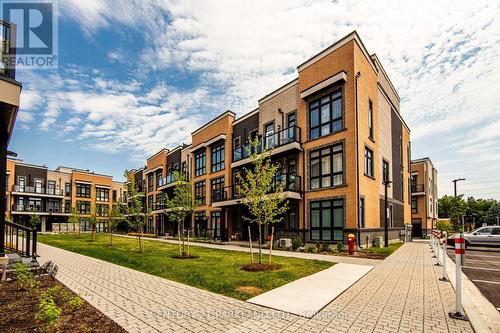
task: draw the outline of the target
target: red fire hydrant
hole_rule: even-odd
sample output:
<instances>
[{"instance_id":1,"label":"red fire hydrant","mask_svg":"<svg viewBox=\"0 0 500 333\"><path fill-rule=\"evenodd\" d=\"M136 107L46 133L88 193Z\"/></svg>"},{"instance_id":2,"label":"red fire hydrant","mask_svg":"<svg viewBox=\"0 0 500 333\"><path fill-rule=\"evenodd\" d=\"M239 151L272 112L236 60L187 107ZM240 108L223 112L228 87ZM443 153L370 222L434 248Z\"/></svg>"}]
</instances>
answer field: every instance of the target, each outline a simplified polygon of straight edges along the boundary
<instances>
[{"instance_id":1,"label":"red fire hydrant","mask_svg":"<svg viewBox=\"0 0 500 333\"><path fill-rule=\"evenodd\" d=\"M353 234L349 234L348 237L348 251L349 255L353 255L355 250L355 236Z\"/></svg>"}]
</instances>

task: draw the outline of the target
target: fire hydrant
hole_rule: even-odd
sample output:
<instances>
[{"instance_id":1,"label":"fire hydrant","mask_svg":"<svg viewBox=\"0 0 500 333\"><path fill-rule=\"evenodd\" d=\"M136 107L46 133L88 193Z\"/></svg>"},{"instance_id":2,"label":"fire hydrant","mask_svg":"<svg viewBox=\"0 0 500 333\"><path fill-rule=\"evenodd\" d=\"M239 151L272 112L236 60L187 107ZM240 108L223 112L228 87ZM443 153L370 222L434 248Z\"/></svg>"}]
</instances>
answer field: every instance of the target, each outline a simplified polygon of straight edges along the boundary
<instances>
[{"instance_id":1,"label":"fire hydrant","mask_svg":"<svg viewBox=\"0 0 500 333\"><path fill-rule=\"evenodd\" d=\"M349 234L347 238L348 238L348 251L349 255L353 255L355 250L355 236L353 234Z\"/></svg>"}]
</instances>

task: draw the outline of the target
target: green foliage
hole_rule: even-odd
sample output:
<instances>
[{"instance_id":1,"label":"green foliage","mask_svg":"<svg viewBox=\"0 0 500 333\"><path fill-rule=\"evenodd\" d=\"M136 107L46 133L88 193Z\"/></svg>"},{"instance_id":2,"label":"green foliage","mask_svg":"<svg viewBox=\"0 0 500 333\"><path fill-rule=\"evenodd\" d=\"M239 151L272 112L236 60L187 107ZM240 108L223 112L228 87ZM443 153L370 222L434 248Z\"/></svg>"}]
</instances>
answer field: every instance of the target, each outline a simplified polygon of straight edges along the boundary
<instances>
[{"instance_id":1,"label":"green foliage","mask_svg":"<svg viewBox=\"0 0 500 333\"><path fill-rule=\"evenodd\" d=\"M73 225L73 231L74 233L77 228L79 233L80 227L80 215L76 207L72 207L71 210L70 215L67 221Z\"/></svg>"},{"instance_id":2,"label":"green foliage","mask_svg":"<svg viewBox=\"0 0 500 333\"><path fill-rule=\"evenodd\" d=\"M36 317L39 320L43 321L48 328L53 328L57 323L61 315L62 310L55 302L53 296L49 295L43 295L43 293L38 304L38 311Z\"/></svg>"},{"instance_id":3,"label":"green foliage","mask_svg":"<svg viewBox=\"0 0 500 333\"><path fill-rule=\"evenodd\" d=\"M36 214L31 215L29 223L30 223L31 228L35 229L41 222L40 217L39 215L35 213Z\"/></svg>"},{"instance_id":4,"label":"green foliage","mask_svg":"<svg viewBox=\"0 0 500 333\"><path fill-rule=\"evenodd\" d=\"M344 243L342 242L338 242L337 245L337 250L338 252L342 252L344 249Z\"/></svg>"},{"instance_id":5,"label":"green foliage","mask_svg":"<svg viewBox=\"0 0 500 333\"><path fill-rule=\"evenodd\" d=\"M80 308L83 306L84 302L80 295L75 295L75 296L70 298L68 301L68 306L70 310L75 310Z\"/></svg>"},{"instance_id":6,"label":"green foliage","mask_svg":"<svg viewBox=\"0 0 500 333\"><path fill-rule=\"evenodd\" d=\"M293 250L297 250L298 248L302 246L302 240L300 236L297 235L292 238L292 248Z\"/></svg>"},{"instance_id":7,"label":"green foliage","mask_svg":"<svg viewBox=\"0 0 500 333\"><path fill-rule=\"evenodd\" d=\"M144 232L144 228L151 214L150 207L145 212L143 206L142 199L145 195L141 192L138 192L135 186L135 178L130 176L128 170L124 170L124 176L129 180L128 195L128 205L124 207L125 209L125 213L127 216L127 224L137 232L138 248L139 252L144 252L142 237Z\"/></svg>"},{"instance_id":8,"label":"green foliage","mask_svg":"<svg viewBox=\"0 0 500 333\"><path fill-rule=\"evenodd\" d=\"M26 265L22 263L16 263L14 266L14 278L18 283L21 289L27 290L31 290L37 286L38 286L38 282L34 277L32 272L28 269L27 265Z\"/></svg>"},{"instance_id":9,"label":"green foliage","mask_svg":"<svg viewBox=\"0 0 500 333\"><path fill-rule=\"evenodd\" d=\"M95 204L91 210L91 212L88 221L91 228L91 240L95 242L96 227L98 223L98 220L97 207Z\"/></svg>"},{"instance_id":10,"label":"green foliage","mask_svg":"<svg viewBox=\"0 0 500 333\"><path fill-rule=\"evenodd\" d=\"M239 174L237 175L236 190L244 199L242 203L249 209L250 217L244 216L242 217L250 223L257 223L259 227L259 263L262 263L262 226L275 223L280 223L283 219L283 214L288 210L288 203L283 195L283 183L276 181L276 174L278 170L278 164L271 162L271 150L259 153L260 143L260 139L250 140L249 148L247 149L252 165L252 169L243 168L243 177Z\"/></svg>"},{"instance_id":11,"label":"green foliage","mask_svg":"<svg viewBox=\"0 0 500 333\"><path fill-rule=\"evenodd\" d=\"M437 229L443 231L447 231L448 233L453 230L453 225L447 220L438 220L436 225Z\"/></svg>"},{"instance_id":12,"label":"green foliage","mask_svg":"<svg viewBox=\"0 0 500 333\"><path fill-rule=\"evenodd\" d=\"M490 224L497 224L497 217L499 217L500 219L500 202L497 202L491 206L487 211L485 215L484 222Z\"/></svg>"},{"instance_id":13,"label":"green foliage","mask_svg":"<svg viewBox=\"0 0 500 333\"><path fill-rule=\"evenodd\" d=\"M124 219L124 215L123 212L125 209L125 207L118 203L113 203L112 207L108 215L108 220L107 218L108 225L109 241L109 245L112 246L113 244L113 235L119 221Z\"/></svg>"},{"instance_id":14,"label":"green foliage","mask_svg":"<svg viewBox=\"0 0 500 333\"><path fill-rule=\"evenodd\" d=\"M321 244L321 248L323 252L330 252L330 248L328 243L324 242Z\"/></svg>"},{"instance_id":15,"label":"green foliage","mask_svg":"<svg viewBox=\"0 0 500 333\"><path fill-rule=\"evenodd\" d=\"M444 218L450 218L453 226L452 230L457 231L461 229L461 219L463 215L468 221L474 221L478 224L486 223L491 224L496 224L495 215L495 209L497 214L500 213L500 208L494 208L496 207L500 207L498 202L493 199L477 199L470 197L465 200L462 195L456 197L445 195L438 200L439 204L439 217Z\"/></svg>"}]
</instances>

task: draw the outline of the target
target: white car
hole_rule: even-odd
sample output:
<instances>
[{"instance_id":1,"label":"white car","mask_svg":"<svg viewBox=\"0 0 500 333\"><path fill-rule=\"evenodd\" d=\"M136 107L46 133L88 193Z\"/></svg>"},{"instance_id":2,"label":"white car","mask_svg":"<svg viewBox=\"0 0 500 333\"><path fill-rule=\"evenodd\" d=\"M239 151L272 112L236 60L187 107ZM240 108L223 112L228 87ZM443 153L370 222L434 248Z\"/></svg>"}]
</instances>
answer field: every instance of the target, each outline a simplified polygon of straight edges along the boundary
<instances>
[{"instance_id":1,"label":"white car","mask_svg":"<svg viewBox=\"0 0 500 333\"><path fill-rule=\"evenodd\" d=\"M500 226L484 226L467 233L464 233L465 243L466 247L471 246L477 246L496 247L500 246ZM451 235L448 239L448 244L453 246L454 242L454 235Z\"/></svg>"}]
</instances>

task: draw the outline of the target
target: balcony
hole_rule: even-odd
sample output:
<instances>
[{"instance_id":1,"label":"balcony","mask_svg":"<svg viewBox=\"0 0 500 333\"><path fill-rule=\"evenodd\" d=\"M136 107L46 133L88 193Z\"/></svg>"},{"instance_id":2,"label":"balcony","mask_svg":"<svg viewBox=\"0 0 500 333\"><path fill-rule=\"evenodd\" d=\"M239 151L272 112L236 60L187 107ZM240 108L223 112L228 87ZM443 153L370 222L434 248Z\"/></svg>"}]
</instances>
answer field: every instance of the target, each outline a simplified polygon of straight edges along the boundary
<instances>
[{"instance_id":1,"label":"balcony","mask_svg":"<svg viewBox=\"0 0 500 333\"><path fill-rule=\"evenodd\" d=\"M60 207L54 206L50 207L45 205L22 205L16 204L12 206L12 212L13 214L17 213L24 214L35 214L33 213L42 214L69 214L70 212L65 210L64 207Z\"/></svg>"},{"instance_id":2,"label":"balcony","mask_svg":"<svg viewBox=\"0 0 500 333\"><path fill-rule=\"evenodd\" d=\"M243 196L238 189L238 185L233 185L218 189L212 190L212 206L216 207L232 205L241 203ZM277 174L275 177L275 184L281 184L283 187L283 193L287 198L294 199L301 199L301 178L300 176L285 174Z\"/></svg>"},{"instance_id":3,"label":"balcony","mask_svg":"<svg viewBox=\"0 0 500 333\"><path fill-rule=\"evenodd\" d=\"M33 195L33 194L37 195L46 196L60 196L60 197L64 196L64 192L65 191L56 189L39 187L27 186L13 185L12 192L17 193L28 194Z\"/></svg>"},{"instance_id":4,"label":"balcony","mask_svg":"<svg viewBox=\"0 0 500 333\"><path fill-rule=\"evenodd\" d=\"M420 185L414 184L413 185L412 183L411 188L412 195L421 195L425 194L425 189L424 184L418 184Z\"/></svg>"},{"instance_id":5,"label":"balcony","mask_svg":"<svg viewBox=\"0 0 500 333\"><path fill-rule=\"evenodd\" d=\"M171 186L175 185L175 182L178 181L178 177L176 177L177 173L171 173L164 177L159 178L157 182L157 190L159 190L167 188ZM185 180L189 180L189 175L186 171L181 173Z\"/></svg>"},{"instance_id":6,"label":"balcony","mask_svg":"<svg viewBox=\"0 0 500 333\"><path fill-rule=\"evenodd\" d=\"M301 133L301 127L293 126L288 128L287 128L266 136L261 139L259 144L256 148L249 145L241 146L234 149L232 154L233 162L232 167L235 167L239 165L245 164L245 160L249 158L251 154L257 150L257 153L272 149L272 154L280 153L289 149L300 149Z\"/></svg>"},{"instance_id":7,"label":"balcony","mask_svg":"<svg viewBox=\"0 0 500 333\"><path fill-rule=\"evenodd\" d=\"M10 23L0 20L0 76L6 78L14 80L15 78L15 50L12 44L14 41L15 31Z\"/></svg>"}]
</instances>

